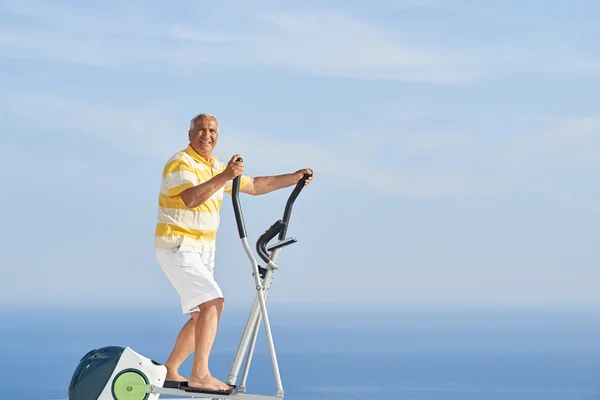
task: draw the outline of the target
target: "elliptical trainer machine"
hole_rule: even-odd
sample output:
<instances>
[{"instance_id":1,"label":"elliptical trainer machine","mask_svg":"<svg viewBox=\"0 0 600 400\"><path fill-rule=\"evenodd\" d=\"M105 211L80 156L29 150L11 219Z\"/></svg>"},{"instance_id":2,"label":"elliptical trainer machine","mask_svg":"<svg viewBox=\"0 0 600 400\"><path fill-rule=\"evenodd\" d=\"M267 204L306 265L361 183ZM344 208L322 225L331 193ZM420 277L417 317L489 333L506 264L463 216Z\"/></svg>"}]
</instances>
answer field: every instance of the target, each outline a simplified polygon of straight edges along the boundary
<instances>
[{"instance_id":1,"label":"elliptical trainer machine","mask_svg":"<svg viewBox=\"0 0 600 400\"><path fill-rule=\"evenodd\" d=\"M266 304L267 295L273 279L273 274L279 267L277 260L282 248L298 241L294 237L286 238L293 205L310 175L305 174L295 187L287 201L282 219L278 220L259 237L256 244L257 253L265 263L265 267L259 266L248 243L243 215L239 199L240 177L233 179L232 196L233 206L239 235L244 249L251 262L256 292L256 296L226 382L232 390L223 392L189 388L186 383L174 384L165 381L167 371L165 366L136 352L129 347L110 346L92 350L83 356L73 374L68 391L69 400L157 400L161 394L181 396L185 398L279 400L285 397ZM248 375L261 321L264 326L271 358L276 386L276 393L273 397L246 393ZM277 236L279 241L267 247L268 243ZM244 362L242 374L239 384L236 382ZM237 161L244 162L240 157Z\"/></svg>"}]
</instances>

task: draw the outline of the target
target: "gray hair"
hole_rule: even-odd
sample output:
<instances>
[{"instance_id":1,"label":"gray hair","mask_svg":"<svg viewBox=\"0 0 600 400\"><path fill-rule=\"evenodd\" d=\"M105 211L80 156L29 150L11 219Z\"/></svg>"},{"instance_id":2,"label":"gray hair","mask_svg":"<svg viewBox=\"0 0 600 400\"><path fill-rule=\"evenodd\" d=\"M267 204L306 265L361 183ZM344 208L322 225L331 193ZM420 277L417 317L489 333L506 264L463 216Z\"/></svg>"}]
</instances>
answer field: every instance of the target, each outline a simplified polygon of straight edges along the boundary
<instances>
[{"instance_id":1,"label":"gray hair","mask_svg":"<svg viewBox=\"0 0 600 400\"><path fill-rule=\"evenodd\" d=\"M218 120L217 119L214 115L206 113L200 113L190 120L190 130L192 130L197 122L200 120L205 118L212 119L218 124Z\"/></svg>"}]
</instances>

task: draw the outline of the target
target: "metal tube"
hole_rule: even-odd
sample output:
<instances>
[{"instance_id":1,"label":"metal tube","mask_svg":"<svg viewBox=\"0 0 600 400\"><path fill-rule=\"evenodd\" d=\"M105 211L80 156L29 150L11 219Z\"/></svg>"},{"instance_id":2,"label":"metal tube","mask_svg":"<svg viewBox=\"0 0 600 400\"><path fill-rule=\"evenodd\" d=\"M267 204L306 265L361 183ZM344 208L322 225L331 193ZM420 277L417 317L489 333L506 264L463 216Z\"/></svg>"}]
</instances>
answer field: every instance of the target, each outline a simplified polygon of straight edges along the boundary
<instances>
[{"instance_id":1,"label":"metal tube","mask_svg":"<svg viewBox=\"0 0 600 400\"><path fill-rule=\"evenodd\" d=\"M276 382L277 388L277 394L283 396L283 391L278 362L274 345L268 313L266 307L266 302L261 289L259 288L257 292L261 308L263 319L263 324L264 324L267 337L267 341L271 356L272 364L273 364L274 376Z\"/></svg>"},{"instance_id":2,"label":"metal tube","mask_svg":"<svg viewBox=\"0 0 600 400\"><path fill-rule=\"evenodd\" d=\"M243 359L243 355L246 351L250 338L251 333L254 329L256 315L259 311L258 298L255 298L252 308L236 353L230 372L227 383L234 385L238 375ZM247 254L251 261L253 270L255 277L255 282L258 275L258 267L254 256L248 244L247 238L243 237L242 239L242 244Z\"/></svg>"},{"instance_id":3,"label":"metal tube","mask_svg":"<svg viewBox=\"0 0 600 400\"><path fill-rule=\"evenodd\" d=\"M260 281L258 266L255 258L250 249L246 238L242 238L242 243L245 250L252 263L257 293L251 312L251 314L247 323L228 378L228 384L235 384L241 366L243 354L245 353L249 344L251 337L257 329L259 323L259 314L256 305L257 299L258 301L267 336L267 340L273 366L275 380L277 385L278 395L283 395L283 391L277 358L270 326L266 304L266 293L271 282L272 271L270 268L265 276L266 286L263 288ZM250 358L247 358L243 381L244 385L248 374ZM256 339L252 340L252 347L249 353L253 353ZM278 253L279 248L273 251ZM263 289L266 291L263 295Z\"/></svg>"},{"instance_id":4,"label":"metal tube","mask_svg":"<svg viewBox=\"0 0 600 400\"><path fill-rule=\"evenodd\" d=\"M248 319L232 364L228 378L227 383L231 385L235 385L241 365L243 359L243 355L248 347L248 343L250 339L251 332L250 331L254 329L255 322L259 309L258 300L259 299L255 298L253 305L251 309L250 314Z\"/></svg>"},{"instance_id":5,"label":"metal tube","mask_svg":"<svg viewBox=\"0 0 600 400\"><path fill-rule=\"evenodd\" d=\"M251 340L242 375L240 385L241 388L245 388L251 362L253 355L260 326L261 320L261 314L260 313L256 315L255 319L252 323L254 327L254 329ZM268 290L272 281L272 276L273 272L270 270L268 270L265 276L265 282L269 282L264 287L265 294L264 296L266 301L268 297Z\"/></svg>"},{"instance_id":6,"label":"metal tube","mask_svg":"<svg viewBox=\"0 0 600 400\"><path fill-rule=\"evenodd\" d=\"M252 321L252 324L254 324L255 328L249 348L245 366L241 380L240 386L245 388L251 360L254 349L256 344L257 335L261 318L260 314L255 316L256 321ZM268 297L268 291L272 283L272 279L273 271L269 269L265 276L265 281L266 283L264 288L265 292L265 302ZM271 261L274 262L278 259L281 248L277 248L271 252ZM279 372L277 368L277 375Z\"/></svg>"}]
</instances>

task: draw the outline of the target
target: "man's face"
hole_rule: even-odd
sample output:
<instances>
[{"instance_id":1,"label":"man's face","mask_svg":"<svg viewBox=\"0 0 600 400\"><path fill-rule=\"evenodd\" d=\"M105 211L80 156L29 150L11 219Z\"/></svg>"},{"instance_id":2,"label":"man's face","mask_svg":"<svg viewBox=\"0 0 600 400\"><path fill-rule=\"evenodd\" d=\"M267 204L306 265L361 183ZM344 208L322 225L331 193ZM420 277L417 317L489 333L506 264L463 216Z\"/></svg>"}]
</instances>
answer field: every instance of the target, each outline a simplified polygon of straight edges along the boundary
<instances>
[{"instance_id":1,"label":"man's face","mask_svg":"<svg viewBox=\"0 0 600 400\"><path fill-rule=\"evenodd\" d=\"M196 122L193 128L189 133L189 138L191 146L201 155L207 157L211 157L213 149L216 145L218 136L218 126L216 121L211 118L202 118Z\"/></svg>"}]
</instances>

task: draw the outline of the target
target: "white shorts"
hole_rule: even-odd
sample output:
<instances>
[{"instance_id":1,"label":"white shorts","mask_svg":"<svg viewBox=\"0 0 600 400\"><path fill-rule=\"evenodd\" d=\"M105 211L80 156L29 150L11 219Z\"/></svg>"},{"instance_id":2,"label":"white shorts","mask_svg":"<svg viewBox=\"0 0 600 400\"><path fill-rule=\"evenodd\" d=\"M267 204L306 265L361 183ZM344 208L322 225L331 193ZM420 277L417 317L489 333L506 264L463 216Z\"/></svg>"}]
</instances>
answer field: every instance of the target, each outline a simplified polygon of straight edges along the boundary
<instances>
[{"instance_id":1,"label":"white shorts","mask_svg":"<svg viewBox=\"0 0 600 400\"><path fill-rule=\"evenodd\" d=\"M177 248L155 248L155 254L158 262L179 295L181 300L182 310L184 315L199 310L199 305L208 301L224 296L214 277L213 271L215 263L215 248L199 249L188 246L181 246Z\"/></svg>"}]
</instances>

